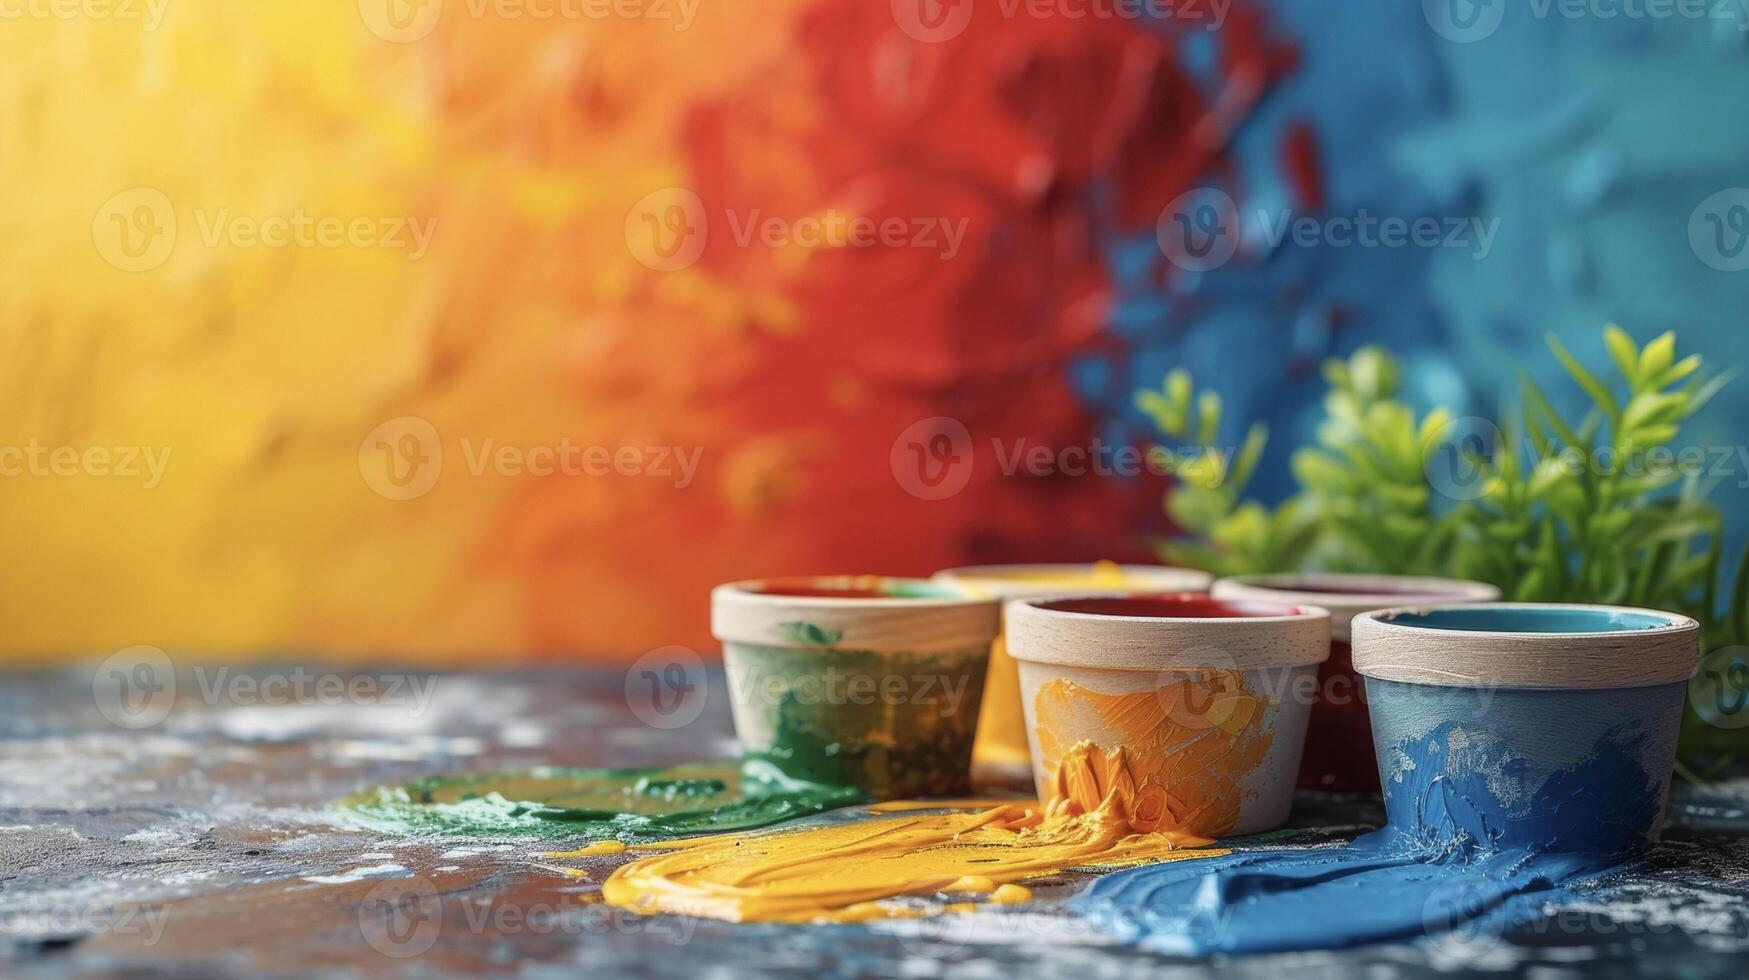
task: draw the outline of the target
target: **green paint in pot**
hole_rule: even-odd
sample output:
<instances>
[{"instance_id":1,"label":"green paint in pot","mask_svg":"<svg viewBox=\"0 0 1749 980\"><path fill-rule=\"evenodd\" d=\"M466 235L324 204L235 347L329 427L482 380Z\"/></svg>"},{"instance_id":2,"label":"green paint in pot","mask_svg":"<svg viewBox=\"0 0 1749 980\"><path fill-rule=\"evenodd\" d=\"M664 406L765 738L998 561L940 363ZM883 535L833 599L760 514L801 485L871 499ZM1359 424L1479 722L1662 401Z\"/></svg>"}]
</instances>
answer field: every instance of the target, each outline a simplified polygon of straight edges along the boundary
<instances>
[{"instance_id":1,"label":"green paint in pot","mask_svg":"<svg viewBox=\"0 0 1749 980\"><path fill-rule=\"evenodd\" d=\"M933 653L773 647L730 643L724 645L737 733L747 757L769 761L792 778L815 783L853 786L879 799L962 795L970 790L970 760L989 647Z\"/></svg>"},{"instance_id":2,"label":"green paint in pot","mask_svg":"<svg viewBox=\"0 0 1749 980\"><path fill-rule=\"evenodd\" d=\"M790 778L769 762L755 759L742 763L720 762L647 769L595 769L543 768L487 774L433 777L401 785L380 787L347 798L338 803L346 821L377 831L402 835L614 839L626 842L661 840L687 835L751 829L856 803L864 797L857 789L843 785L828 785Z\"/></svg>"}]
</instances>

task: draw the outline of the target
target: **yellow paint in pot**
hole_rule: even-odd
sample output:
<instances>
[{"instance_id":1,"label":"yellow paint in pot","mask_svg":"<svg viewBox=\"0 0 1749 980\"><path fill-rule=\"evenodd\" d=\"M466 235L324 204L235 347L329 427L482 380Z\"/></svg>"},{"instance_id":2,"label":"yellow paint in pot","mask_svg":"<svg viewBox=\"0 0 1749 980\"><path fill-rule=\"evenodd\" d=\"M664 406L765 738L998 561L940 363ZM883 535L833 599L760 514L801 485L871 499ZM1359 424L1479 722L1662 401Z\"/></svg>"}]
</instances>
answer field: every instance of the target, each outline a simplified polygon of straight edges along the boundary
<instances>
[{"instance_id":1,"label":"yellow paint in pot","mask_svg":"<svg viewBox=\"0 0 1749 980\"><path fill-rule=\"evenodd\" d=\"M721 836L702 840L619 867L602 887L606 903L644 913L667 912L741 922L849 922L920 914L919 910L884 904L887 899L937 894L983 896L995 904L1019 904L1031 896L1018 882L1079 867L1109 868L1230 853L1204 847L1210 840L1167 828L1154 816L1149 832L1139 831L1131 815L1152 813L1147 802L1137 797L1131 758L1120 750L1110 754L1090 744L1073 748L1063 760L1070 794L1044 805L1034 802L1004 804L978 812L921 812L778 834ZM975 906L965 900L948 905L946 911L963 911Z\"/></svg>"},{"instance_id":2,"label":"yellow paint in pot","mask_svg":"<svg viewBox=\"0 0 1749 980\"><path fill-rule=\"evenodd\" d=\"M973 595L1000 597L1004 599L1053 595L1114 595L1203 589L1209 584L1209 576L1201 572L1167 567L1127 566L1106 560L1090 564L978 566L942 571L935 579ZM993 642L974 745L973 764L1025 771L1031 764L1016 663L1007 652L1005 635Z\"/></svg>"},{"instance_id":3,"label":"yellow paint in pot","mask_svg":"<svg viewBox=\"0 0 1749 980\"><path fill-rule=\"evenodd\" d=\"M1239 671L1210 671L1196 681L1181 679L1152 691L1122 694L1103 694L1062 678L1041 685L1035 699L1041 764L1055 776L1050 792L1058 798L1090 806L1124 782L1119 795L1135 807L1126 815L1132 826L1141 831L1162 827L1216 838L1234 831L1245 795L1241 782L1264 762L1274 741L1274 729L1253 723L1268 704L1266 698L1248 689Z\"/></svg>"}]
</instances>

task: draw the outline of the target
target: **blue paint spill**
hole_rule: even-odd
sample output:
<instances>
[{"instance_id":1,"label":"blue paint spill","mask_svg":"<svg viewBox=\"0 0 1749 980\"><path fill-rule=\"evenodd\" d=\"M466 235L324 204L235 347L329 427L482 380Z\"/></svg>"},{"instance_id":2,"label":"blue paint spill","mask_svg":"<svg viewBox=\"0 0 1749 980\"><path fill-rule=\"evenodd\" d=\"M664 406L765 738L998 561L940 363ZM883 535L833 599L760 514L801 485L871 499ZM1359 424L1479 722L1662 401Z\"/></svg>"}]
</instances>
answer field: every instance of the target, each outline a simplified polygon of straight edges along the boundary
<instances>
[{"instance_id":1,"label":"blue paint spill","mask_svg":"<svg viewBox=\"0 0 1749 980\"><path fill-rule=\"evenodd\" d=\"M1368 681L1377 732L1403 736L1382 749L1388 825L1345 846L1312 850L1257 852L1204 861L1166 863L1129 870L1100 879L1073 904L1103 931L1157 953L1190 956L1342 948L1451 933L1496 936L1544 917L1549 904L1569 899L1577 887L1616 871L1649 845L1661 816L1667 776L1654 772L1668 755L1681 702L1681 684L1620 692L1477 691ZM1531 723L1558 730L1548 744L1523 745L1517 734ZM1578 760L1557 767L1540 764L1575 745L1594 746ZM1562 705L1576 720L1569 728L1551 720L1552 705ZM1622 709L1636 703L1647 710L1630 715Z\"/></svg>"}]
</instances>

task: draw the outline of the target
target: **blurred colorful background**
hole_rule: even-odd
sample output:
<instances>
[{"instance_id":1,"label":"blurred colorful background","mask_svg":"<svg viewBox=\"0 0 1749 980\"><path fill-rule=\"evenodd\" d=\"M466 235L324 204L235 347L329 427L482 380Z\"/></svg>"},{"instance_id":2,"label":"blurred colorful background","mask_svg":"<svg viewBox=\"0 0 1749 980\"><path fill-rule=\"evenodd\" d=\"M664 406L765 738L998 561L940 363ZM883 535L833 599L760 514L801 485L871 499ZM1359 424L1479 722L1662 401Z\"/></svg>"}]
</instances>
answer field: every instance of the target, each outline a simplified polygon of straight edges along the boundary
<instances>
[{"instance_id":1,"label":"blurred colorful background","mask_svg":"<svg viewBox=\"0 0 1749 980\"><path fill-rule=\"evenodd\" d=\"M1596 361L1607 321L1645 342L1667 329L1717 369L1749 362L1749 126L1749 12L1742 5L1279 0L252 0L16 1L0 11L0 486L0 655L25 662L141 644L199 653L391 655L482 665L531 658L630 658L663 643L709 647L706 592L716 582L763 575L870 571L912 575L972 562L1149 558L1167 524L1164 476L1012 471L1016 448L1149 446L1154 432L1131 398L1180 366L1226 399L1227 442L1261 419L1277 434L1255 484L1266 499L1289 492L1288 455L1318 424L1322 359L1382 343L1400 358L1408 401L1492 412L1524 371L1568 404L1583 403L1543 343L1547 332ZM1173 253L1174 219L1211 197L1250 215L1317 219L1316 235L1243 218L1213 256ZM1736 383L1684 430L1685 441L1727 449L1743 441L1749 384ZM1433 221L1438 241L1370 245L1329 232L1385 219ZM1743 540L1749 465L1740 461L1713 493Z\"/></svg>"}]
</instances>

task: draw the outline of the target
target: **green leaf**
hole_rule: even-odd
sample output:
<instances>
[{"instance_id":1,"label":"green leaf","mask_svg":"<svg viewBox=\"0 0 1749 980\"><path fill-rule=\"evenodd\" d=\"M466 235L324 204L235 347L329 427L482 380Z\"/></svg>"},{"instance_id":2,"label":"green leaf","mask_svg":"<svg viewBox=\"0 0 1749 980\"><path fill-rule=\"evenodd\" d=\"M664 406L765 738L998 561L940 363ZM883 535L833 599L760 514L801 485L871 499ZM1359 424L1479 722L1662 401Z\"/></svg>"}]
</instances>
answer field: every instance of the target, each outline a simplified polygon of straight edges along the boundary
<instances>
[{"instance_id":1,"label":"green leaf","mask_svg":"<svg viewBox=\"0 0 1749 980\"><path fill-rule=\"evenodd\" d=\"M1737 368L1733 367L1713 378L1697 385L1691 395L1689 410L1691 414L1699 412L1720 390L1736 378L1739 372Z\"/></svg>"},{"instance_id":2,"label":"green leaf","mask_svg":"<svg viewBox=\"0 0 1749 980\"><path fill-rule=\"evenodd\" d=\"M1247 486L1259 463L1268 441L1268 428L1262 423L1254 423L1249 430L1235 461L1230 480L1235 492L1241 492Z\"/></svg>"},{"instance_id":3,"label":"green leaf","mask_svg":"<svg viewBox=\"0 0 1749 980\"><path fill-rule=\"evenodd\" d=\"M1533 410L1540 414L1559 438L1568 445L1584 448L1591 444L1591 440L1583 440L1572 430L1552 407L1538 385L1526 374L1520 374L1521 388L1529 410Z\"/></svg>"},{"instance_id":4,"label":"green leaf","mask_svg":"<svg viewBox=\"0 0 1749 980\"><path fill-rule=\"evenodd\" d=\"M1650 390L1662 390L1684 379L1700 368L1702 361L1701 355L1690 355L1677 363L1658 377L1650 381L1647 386Z\"/></svg>"},{"instance_id":5,"label":"green leaf","mask_svg":"<svg viewBox=\"0 0 1749 980\"><path fill-rule=\"evenodd\" d=\"M1207 446L1213 443L1218 432L1222 411L1222 400L1216 392L1203 391L1198 398L1198 407L1199 423L1195 439L1198 444Z\"/></svg>"},{"instance_id":6,"label":"green leaf","mask_svg":"<svg viewBox=\"0 0 1749 980\"><path fill-rule=\"evenodd\" d=\"M1749 644L1749 548L1746 548L1737 570L1734 589L1729 608L1731 630L1729 639L1731 645Z\"/></svg>"},{"instance_id":7,"label":"green leaf","mask_svg":"<svg viewBox=\"0 0 1749 980\"><path fill-rule=\"evenodd\" d=\"M1615 400L1607 388L1588 371L1568 352L1552 332L1547 339L1550 348L1571 377L1613 421L1619 420L1620 413Z\"/></svg>"},{"instance_id":8,"label":"green leaf","mask_svg":"<svg viewBox=\"0 0 1749 980\"><path fill-rule=\"evenodd\" d=\"M1611 324L1604 328L1605 345L1624 377L1633 385L1637 386L1639 366L1639 351L1630 336L1618 326Z\"/></svg>"},{"instance_id":9,"label":"green leaf","mask_svg":"<svg viewBox=\"0 0 1749 980\"><path fill-rule=\"evenodd\" d=\"M1675 358L1675 334L1668 331L1648 343L1641 353L1638 377L1647 380L1656 379L1670 369Z\"/></svg>"}]
</instances>

